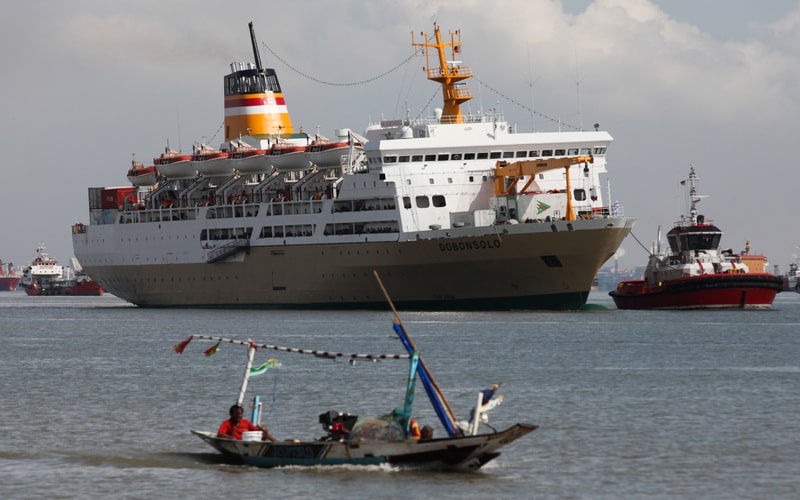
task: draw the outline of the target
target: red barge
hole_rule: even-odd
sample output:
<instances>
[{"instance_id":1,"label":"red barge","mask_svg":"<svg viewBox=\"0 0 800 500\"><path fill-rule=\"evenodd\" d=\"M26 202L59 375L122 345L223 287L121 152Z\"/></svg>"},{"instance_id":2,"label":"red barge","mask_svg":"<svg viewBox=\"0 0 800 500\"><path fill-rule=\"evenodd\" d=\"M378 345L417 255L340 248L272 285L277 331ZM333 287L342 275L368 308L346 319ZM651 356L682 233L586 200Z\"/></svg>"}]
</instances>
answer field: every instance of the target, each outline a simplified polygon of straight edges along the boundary
<instances>
[{"instance_id":1,"label":"red barge","mask_svg":"<svg viewBox=\"0 0 800 500\"><path fill-rule=\"evenodd\" d=\"M644 275L644 279L622 281L609 294L619 309L695 309L718 308L770 308L776 296L783 288L783 278L764 272L751 272L745 261L754 262L749 257L749 242L743 255L734 254L731 250L719 250L722 231L702 215L697 214L696 204L703 198L696 191L697 176L691 167L689 177L681 184L689 183L691 205L689 217L682 217L667 234L670 251L664 252L657 250L651 253Z\"/></svg>"}]
</instances>

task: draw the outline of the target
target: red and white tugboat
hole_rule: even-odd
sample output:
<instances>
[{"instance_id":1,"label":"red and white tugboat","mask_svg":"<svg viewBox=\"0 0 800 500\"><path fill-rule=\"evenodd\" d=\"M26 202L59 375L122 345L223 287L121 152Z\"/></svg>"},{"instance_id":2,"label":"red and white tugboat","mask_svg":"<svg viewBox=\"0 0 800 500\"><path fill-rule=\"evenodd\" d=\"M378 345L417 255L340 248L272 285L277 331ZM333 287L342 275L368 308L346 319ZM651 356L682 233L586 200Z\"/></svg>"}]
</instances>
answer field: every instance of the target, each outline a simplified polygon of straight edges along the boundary
<instances>
[{"instance_id":1,"label":"red and white tugboat","mask_svg":"<svg viewBox=\"0 0 800 500\"><path fill-rule=\"evenodd\" d=\"M659 250L651 254L642 280L629 280L620 282L614 291L608 292L619 309L692 309L715 308L769 308L782 288L782 278L763 272L750 272L741 255L736 255L730 250L719 250L722 231L702 215L697 214L696 204L703 198L696 193L697 176L692 166L688 180L691 204L689 218L682 217L668 233L669 251L664 253Z\"/></svg>"}]
</instances>

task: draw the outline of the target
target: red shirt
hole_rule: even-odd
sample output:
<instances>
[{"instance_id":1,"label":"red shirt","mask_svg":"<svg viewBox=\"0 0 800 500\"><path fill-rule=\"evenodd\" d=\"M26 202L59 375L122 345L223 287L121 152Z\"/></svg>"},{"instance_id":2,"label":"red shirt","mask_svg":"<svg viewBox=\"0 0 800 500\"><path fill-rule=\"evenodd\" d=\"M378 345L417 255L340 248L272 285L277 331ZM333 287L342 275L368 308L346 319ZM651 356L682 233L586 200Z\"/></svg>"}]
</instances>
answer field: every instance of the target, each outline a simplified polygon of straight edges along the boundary
<instances>
[{"instance_id":1,"label":"red shirt","mask_svg":"<svg viewBox=\"0 0 800 500\"><path fill-rule=\"evenodd\" d=\"M251 431L256 431L261 430L260 428L251 422L245 419L241 419L237 425L234 425L232 421L229 419L222 423L218 430L218 435L232 435L234 439L241 440L242 438L242 432Z\"/></svg>"}]
</instances>

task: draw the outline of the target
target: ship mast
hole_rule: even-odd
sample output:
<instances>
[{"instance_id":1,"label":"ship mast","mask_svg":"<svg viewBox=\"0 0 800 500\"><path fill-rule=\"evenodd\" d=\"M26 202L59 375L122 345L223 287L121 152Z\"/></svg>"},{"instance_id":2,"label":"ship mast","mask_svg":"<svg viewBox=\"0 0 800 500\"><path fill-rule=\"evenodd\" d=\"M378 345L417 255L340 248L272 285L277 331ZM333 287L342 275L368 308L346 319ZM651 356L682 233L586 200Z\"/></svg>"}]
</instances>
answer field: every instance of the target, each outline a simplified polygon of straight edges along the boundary
<instances>
[{"instance_id":1,"label":"ship mast","mask_svg":"<svg viewBox=\"0 0 800 500\"><path fill-rule=\"evenodd\" d=\"M689 189L690 204L690 219L692 225L696 225L698 221L697 217L697 213L696 204L700 201L707 196L697 195L696 185L697 177L693 165L690 168L690 173L688 178L690 190Z\"/></svg>"},{"instance_id":2,"label":"ship mast","mask_svg":"<svg viewBox=\"0 0 800 500\"><path fill-rule=\"evenodd\" d=\"M470 67L460 66L460 61L456 61L456 55L461 53L461 43L460 30L450 33L451 43L443 43L438 25L434 22L434 29L435 43L429 43L430 37L422 32L421 35L425 41L421 43L415 43L412 31L412 47L425 47L426 69L429 80L441 83L444 104L442 123L463 123L463 117L460 107L462 103L472 99L471 89L458 84L463 80L470 78L473 74ZM431 68L429 49L436 49L439 62L439 68ZM445 54L445 47L450 47L452 60L448 61Z\"/></svg>"}]
</instances>

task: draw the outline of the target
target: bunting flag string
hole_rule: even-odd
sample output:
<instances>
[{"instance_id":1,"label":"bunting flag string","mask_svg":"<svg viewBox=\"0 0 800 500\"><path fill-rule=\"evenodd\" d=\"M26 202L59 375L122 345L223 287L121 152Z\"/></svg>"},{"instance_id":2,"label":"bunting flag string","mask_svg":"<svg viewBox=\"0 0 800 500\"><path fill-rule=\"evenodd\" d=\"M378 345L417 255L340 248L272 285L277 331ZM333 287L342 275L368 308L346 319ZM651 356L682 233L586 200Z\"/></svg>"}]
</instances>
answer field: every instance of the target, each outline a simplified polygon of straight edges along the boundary
<instances>
[{"instance_id":1,"label":"bunting flag string","mask_svg":"<svg viewBox=\"0 0 800 500\"><path fill-rule=\"evenodd\" d=\"M180 342L173 347L174 351L179 354L182 354L187 346L192 340L194 336L191 336L186 339Z\"/></svg>"},{"instance_id":2,"label":"bunting flag string","mask_svg":"<svg viewBox=\"0 0 800 500\"><path fill-rule=\"evenodd\" d=\"M410 354L368 354L348 353L285 347L267 344L258 344L250 340L244 341L213 336L199 335L195 335L175 345L174 350L179 353L182 353L188 343L193 339L200 339L216 341L215 345L205 351L206 356L210 356L217 352L221 343L228 343L242 345L250 347L300 354L306 354L327 359L347 359L353 362L357 360L371 360L375 361L391 359L400 359L409 360Z\"/></svg>"},{"instance_id":3,"label":"bunting flag string","mask_svg":"<svg viewBox=\"0 0 800 500\"><path fill-rule=\"evenodd\" d=\"M219 349L221 342L221 340L216 343L216 344L209 348L204 351L205 357L209 357L215 354Z\"/></svg>"}]
</instances>

